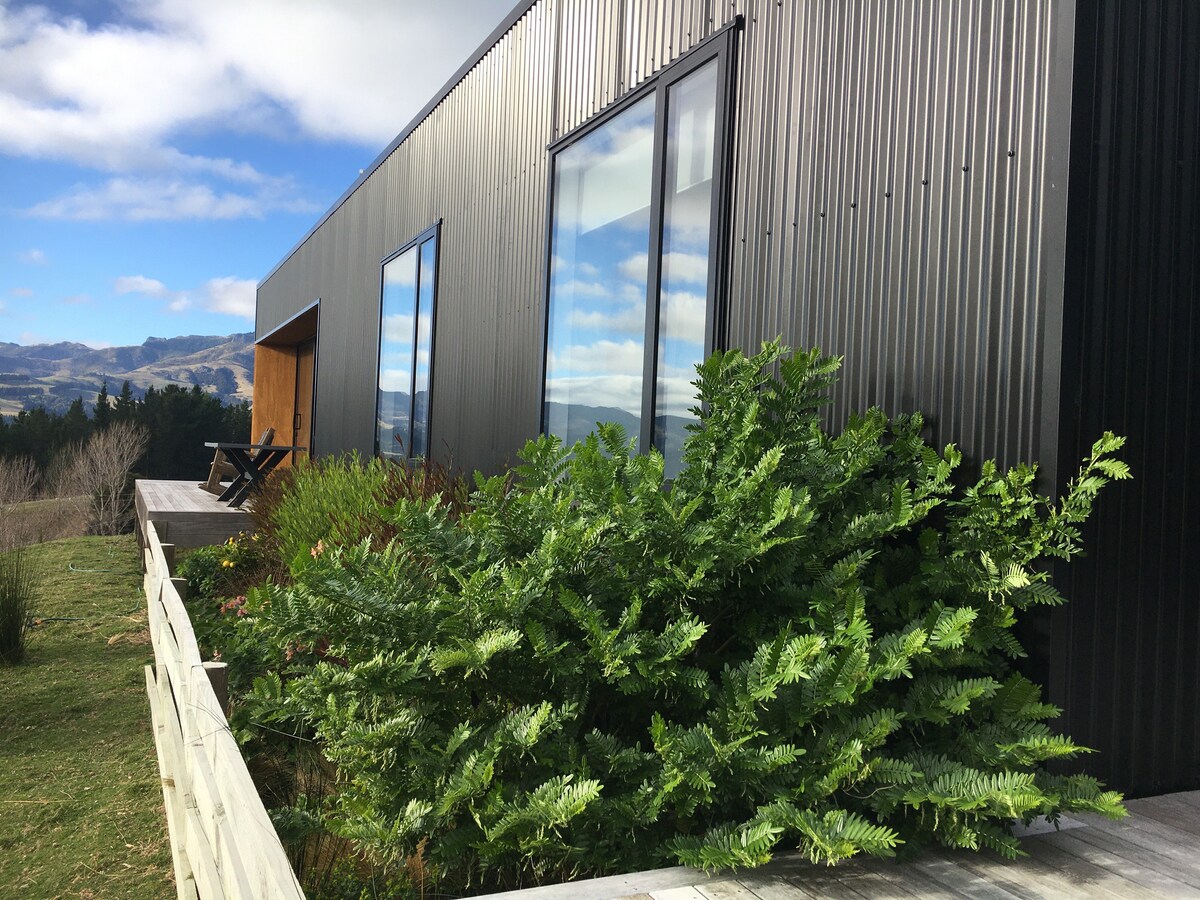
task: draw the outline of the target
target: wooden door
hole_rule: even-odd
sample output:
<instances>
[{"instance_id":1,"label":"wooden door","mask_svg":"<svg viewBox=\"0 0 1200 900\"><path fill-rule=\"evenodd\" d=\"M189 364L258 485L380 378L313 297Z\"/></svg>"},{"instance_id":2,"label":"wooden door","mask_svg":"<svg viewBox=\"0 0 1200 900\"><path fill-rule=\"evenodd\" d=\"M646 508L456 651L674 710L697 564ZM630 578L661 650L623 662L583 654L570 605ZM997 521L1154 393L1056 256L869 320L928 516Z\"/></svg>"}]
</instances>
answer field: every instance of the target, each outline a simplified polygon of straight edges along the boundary
<instances>
[{"instance_id":1,"label":"wooden door","mask_svg":"<svg viewBox=\"0 0 1200 900\"><path fill-rule=\"evenodd\" d=\"M311 453L313 429L312 424L313 401L315 382L315 364L316 338L296 345L296 371L292 445L308 448Z\"/></svg>"}]
</instances>

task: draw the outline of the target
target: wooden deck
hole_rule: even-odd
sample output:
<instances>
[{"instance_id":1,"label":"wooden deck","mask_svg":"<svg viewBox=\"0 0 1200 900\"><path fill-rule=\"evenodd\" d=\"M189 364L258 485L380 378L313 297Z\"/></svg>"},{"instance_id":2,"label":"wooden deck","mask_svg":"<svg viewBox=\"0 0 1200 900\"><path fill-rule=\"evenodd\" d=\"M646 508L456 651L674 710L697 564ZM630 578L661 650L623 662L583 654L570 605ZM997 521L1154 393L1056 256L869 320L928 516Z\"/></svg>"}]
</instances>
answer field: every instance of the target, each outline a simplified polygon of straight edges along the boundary
<instances>
[{"instance_id":1,"label":"wooden deck","mask_svg":"<svg viewBox=\"0 0 1200 900\"><path fill-rule=\"evenodd\" d=\"M234 509L219 501L215 495L204 490L194 481L173 481L138 479L135 488L135 503L139 526L139 534L144 534L147 520L166 524L166 540L178 547L185 548L219 544L242 531L250 531L253 526L249 513L243 509Z\"/></svg>"},{"instance_id":2,"label":"wooden deck","mask_svg":"<svg viewBox=\"0 0 1200 900\"><path fill-rule=\"evenodd\" d=\"M681 867L492 895L525 900L801 900L816 898L867 900L898 898L981 898L985 900L1033 900L1037 898L1107 898L1200 897L1200 795L1200 791L1128 801L1130 816L1118 823L1088 815L1066 821L1057 833L1052 827L1031 828L1021 840L1028 857L1009 862L990 852L932 851L906 864L885 860L854 861L832 868L813 865L794 855L778 858L763 868L706 878L700 871Z\"/></svg>"}]
</instances>

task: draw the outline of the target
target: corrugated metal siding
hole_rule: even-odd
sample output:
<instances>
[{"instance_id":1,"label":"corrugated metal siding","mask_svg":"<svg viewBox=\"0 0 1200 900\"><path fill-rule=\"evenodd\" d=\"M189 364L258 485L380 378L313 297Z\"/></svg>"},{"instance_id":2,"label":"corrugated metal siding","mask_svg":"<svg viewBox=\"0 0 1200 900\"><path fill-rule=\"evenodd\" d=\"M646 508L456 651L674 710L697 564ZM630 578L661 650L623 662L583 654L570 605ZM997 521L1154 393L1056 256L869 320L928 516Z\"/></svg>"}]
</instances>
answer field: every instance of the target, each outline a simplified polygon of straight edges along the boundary
<instances>
[{"instance_id":1,"label":"corrugated metal siding","mask_svg":"<svg viewBox=\"0 0 1200 900\"><path fill-rule=\"evenodd\" d=\"M1103 751L1087 761L1094 772L1140 795L1200 788L1200 263L1200 5L1191 0L1099 0L1079 10L1067 287L1063 407L1064 459L1078 458L1105 428L1129 437L1122 455L1133 467L1134 480L1107 491L1087 531L1090 558L1073 566L1068 586L1074 601L1056 617L1052 637L1055 665L1051 683L1057 703L1066 706L1066 726L1076 739Z\"/></svg>"},{"instance_id":2,"label":"corrugated metal siding","mask_svg":"<svg viewBox=\"0 0 1200 900\"><path fill-rule=\"evenodd\" d=\"M891 411L923 410L940 438L959 440L968 450L1013 461L1053 453L1038 442L1042 393L1056 374L1042 370L1044 319L1057 315L1061 284L1045 261L1060 256L1065 197L1049 138L1056 60L1055 6L1052 2L863 3L856 0L781 3L766 0L736 4L747 20L741 62L732 266L731 344L749 346L778 335L799 346L816 345L847 358L833 416L878 403Z\"/></svg>"},{"instance_id":3,"label":"corrugated metal siding","mask_svg":"<svg viewBox=\"0 0 1200 900\"><path fill-rule=\"evenodd\" d=\"M941 437L958 439L970 450L1013 458L1052 454L1054 445L1036 446L1042 399L1055 376L1042 370L1043 332L1060 294L1050 256L1066 209L1049 138L1056 39L1051 1L868 3L849 0L543 0L530 8L386 160L260 288L260 333L319 295L323 301L321 353L339 361L323 368L317 392L318 451L371 446L378 308L378 260L443 216L432 436L465 466L496 466L537 429L548 154L545 147L741 14L731 264L730 344L752 347L778 333L797 345L817 344L848 359L835 413L879 402L893 411L923 409Z\"/></svg>"},{"instance_id":4,"label":"corrugated metal siding","mask_svg":"<svg viewBox=\"0 0 1200 900\"><path fill-rule=\"evenodd\" d=\"M380 260L437 220L442 218L431 434L436 450L467 466L495 467L538 429L540 326L546 196L546 145L551 135L557 7L552 1L535 5L460 82L452 92L259 288L259 334L317 296L323 300L315 444L318 454L350 448L372 451L378 336Z\"/></svg>"}]
</instances>

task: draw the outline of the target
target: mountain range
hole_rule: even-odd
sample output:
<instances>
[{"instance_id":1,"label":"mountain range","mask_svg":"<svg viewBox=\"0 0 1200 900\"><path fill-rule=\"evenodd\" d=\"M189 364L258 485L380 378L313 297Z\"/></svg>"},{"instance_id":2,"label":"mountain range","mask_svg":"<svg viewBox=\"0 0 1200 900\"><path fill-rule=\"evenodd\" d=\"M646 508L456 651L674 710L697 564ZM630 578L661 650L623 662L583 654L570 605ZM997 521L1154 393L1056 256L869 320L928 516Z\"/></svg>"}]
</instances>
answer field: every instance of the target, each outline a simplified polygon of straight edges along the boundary
<instances>
[{"instance_id":1,"label":"mountain range","mask_svg":"<svg viewBox=\"0 0 1200 900\"><path fill-rule=\"evenodd\" d=\"M150 385L160 389L170 383L186 387L197 385L228 403L251 399L253 384L253 333L220 336L185 336L170 338L151 337L140 345L96 349L83 344L67 342L25 346L0 341L0 414L13 415L23 409L41 405L53 411L64 412L75 398L82 397L89 412L103 383L107 383L110 395L116 395L126 379L139 398Z\"/></svg>"}]
</instances>

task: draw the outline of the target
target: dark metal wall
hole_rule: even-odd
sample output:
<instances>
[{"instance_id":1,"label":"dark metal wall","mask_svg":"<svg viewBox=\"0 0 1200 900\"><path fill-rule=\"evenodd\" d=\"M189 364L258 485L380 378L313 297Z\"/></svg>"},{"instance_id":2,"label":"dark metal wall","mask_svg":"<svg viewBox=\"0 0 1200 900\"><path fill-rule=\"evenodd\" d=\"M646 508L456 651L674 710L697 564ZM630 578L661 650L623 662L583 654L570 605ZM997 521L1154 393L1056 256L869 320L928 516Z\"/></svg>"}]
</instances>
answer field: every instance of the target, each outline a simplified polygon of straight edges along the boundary
<instances>
[{"instance_id":1,"label":"dark metal wall","mask_svg":"<svg viewBox=\"0 0 1200 900\"><path fill-rule=\"evenodd\" d=\"M318 298L322 301L315 449L372 449L381 260L438 219L442 219L432 416L434 448L467 469L499 467L538 427L549 145L740 15L737 50L728 342L750 348L773 336L846 356L834 416L878 402L891 411L923 410L938 441L957 440L971 455L1040 460L1049 486L1060 479L1104 427L1128 434L1137 481L1106 494L1091 531L1091 561L1064 574L1062 583L1073 603L1043 625L1039 659L1069 733L1100 750L1091 767L1117 785L1140 793L1200 785L1200 525L1197 281L1198 4L1189 0L935 0L870 3L854 0L541 0L520 4L503 30L259 288L259 336Z\"/></svg>"},{"instance_id":2,"label":"dark metal wall","mask_svg":"<svg viewBox=\"0 0 1200 900\"><path fill-rule=\"evenodd\" d=\"M956 440L971 454L999 455L1005 462L1038 457L1053 467L1057 367L1055 334L1061 298L1067 132L1070 82L1071 3L1030 0L987 2L866 3L856 0L748 4L742 68L733 244L731 339L748 346L778 334L803 347L815 344L846 358L833 418L876 403L892 412L922 410L940 440Z\"/></svg>"},{"instance_id":3,"label":"dark metal wall","mask_svg":"<svg viewBox=\"0 0 1200 900\"><path fill-rule=\"evenodd\" d=\"M372 453L379 328L380 260L442 218L431 430L435 449L468 467L495 467L538 429L540 284L543 268L547 143L552 132L558 12L554 3L542 3L529 10L462 79L259 287L257 331L261 336L294 308L321 297L320 374L317 385L315 450L320 453L351 449Z\"/></svg>"},{"instance_id":4,"label":"dark metal wall","mask_svg":"<svg viewBox=\"0 0 1200 900\"><path fill-rule=\"evenodd\" d=\"M1061 290L1065 147L1069 95L1070 3L1023 0L865 4L855 0L661 0L544 0L518 9L513 26L259 288L259 334L320 296L323 364L317 391L317 452L372 445L380 260L440 217L443 221L433 397L433 441L465 467L497 467L537 429L548 145L741 14L745 19L738 47L729 342L748 347L780 334L797 345L817 344L848 359L836 411L878 402L895 411L922 409L935 421L937 435L958 439L971 451L1013 458L1053 455L1053 436L1056 366L1046 364Z\"/></svg>"},{"instance_id":5,"label":"dark metal wall","mask_svg":"<svg viewBox=\"0 0 1200 900\"><path fill-rule=\"evenodd\" d=\"M1065 727L1079 741L1102 750L1087 763L1095 773L1139 795L1200 788L1200 263L1200 5L1193 0L1094 0L1078 8L1076 100L1073 128L1062 410L1064 461L1080 457L1105 428L1129 437L1123 456L1133 467L1134 480L1107 491L1086 533L1090 558L1072 566L1065 587L1073 601L1054 618L1050 647L1052 696L1066 708Z\"/></svg>"}]
</instances>

